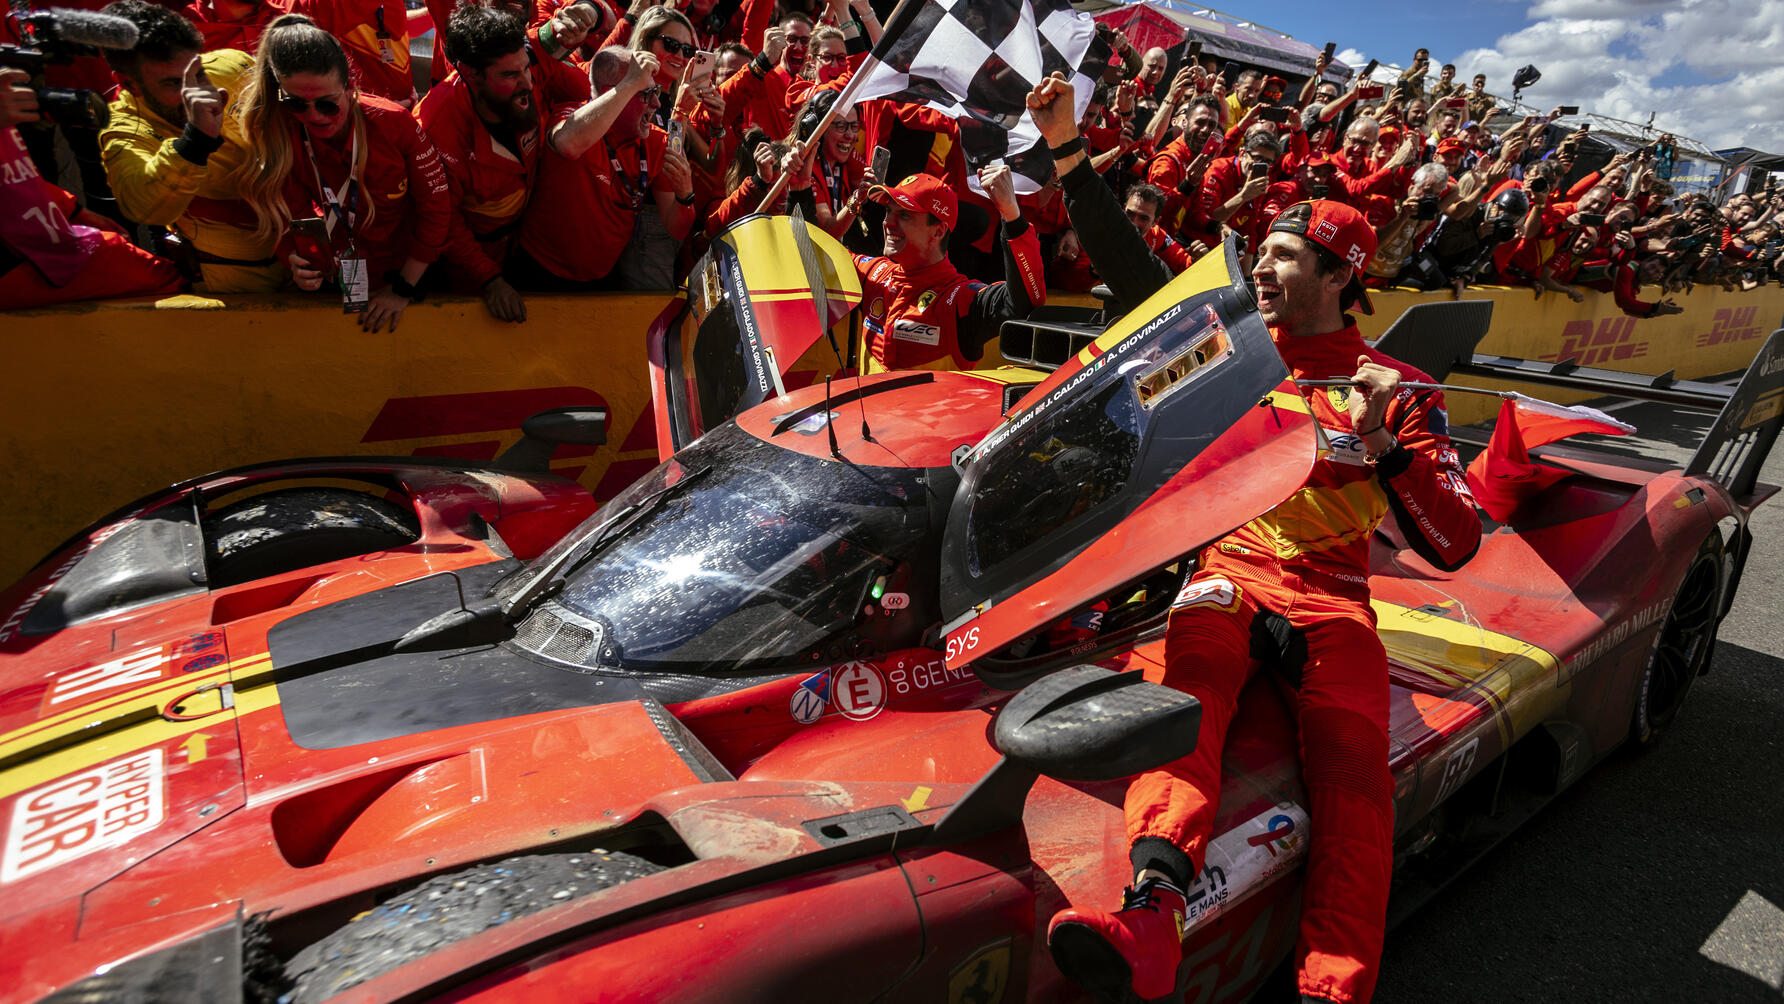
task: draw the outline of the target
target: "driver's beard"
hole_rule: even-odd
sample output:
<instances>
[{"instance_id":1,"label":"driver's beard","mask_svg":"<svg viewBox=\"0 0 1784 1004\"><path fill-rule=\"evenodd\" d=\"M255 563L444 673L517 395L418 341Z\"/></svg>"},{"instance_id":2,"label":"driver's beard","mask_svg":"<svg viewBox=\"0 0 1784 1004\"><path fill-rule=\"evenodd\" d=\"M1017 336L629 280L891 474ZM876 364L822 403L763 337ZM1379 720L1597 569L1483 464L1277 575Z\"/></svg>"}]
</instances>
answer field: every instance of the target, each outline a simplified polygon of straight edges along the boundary
<instances>
[{"instance_id":1,"label":"driver's beard","mask_svg":"<svg viewBox=\"0 0 1784 1004\"><path fill-rule=\"evenodd\" d=\"M533 91L517 91L507 99L498 103L492 101L491 108L498 117L502 126L517 133L523 133L529 131L537 125L537 119L535 103L537 96ZM523 104L520 99L524 95L530 95L534 99Z\"/></svg>"}]
</instances>

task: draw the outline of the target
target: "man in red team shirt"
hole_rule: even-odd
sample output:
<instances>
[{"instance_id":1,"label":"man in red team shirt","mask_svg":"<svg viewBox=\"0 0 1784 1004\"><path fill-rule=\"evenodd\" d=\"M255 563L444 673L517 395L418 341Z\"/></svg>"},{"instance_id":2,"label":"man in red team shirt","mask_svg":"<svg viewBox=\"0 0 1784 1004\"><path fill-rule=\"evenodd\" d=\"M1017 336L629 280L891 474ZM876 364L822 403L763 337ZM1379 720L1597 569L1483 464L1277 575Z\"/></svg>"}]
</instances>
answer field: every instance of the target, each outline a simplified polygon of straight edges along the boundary
<instances>
[{"instance_id":1,"label":"man in red team shirt","mask_svg":"<svg viewBox=\"0 0 1784 1004\"><path fill-rule=\"evenodd\" d=\"M1441 392L1402 388L1402 377L1427 378L1366 346L1346 309L1370 309L1360 279L1375 248L1374 232L1354 209L1327 199L1291 205L1272 224L1253 267L1258 308L1293 379L1346 378L1348 387L1280 390L1299 398L1330 440L1301 490L1202 552L1169 617L1164 668L1147 670L1148 678L1195 695L1202 704L1201 733L1191 756L1134 779L1124 806L1135 878L1117 912L1076 906L1053 917L1048 941L1061 971L1105 999L1162 998L1176 986L1187 888L1203 866L1218 804L1226 731L1247 680L1266 664L1293 684L1312 834L1298 943L1299 991L1305 998L1350 1004L1371 995L1381 954L1393 847L1393 785L1388 766L1388 669L1369 599L1369 546L1375 527L1392 512L1418 554L1442 569L1458 568L1478 547L1480 524L1448 433ZM1061 173L1072 219L1120 301L1138 303L1169 281L1170 271L1140 243L1077 145L1070 84L1055 76L1031 92L1028 103Z\"/></svg>"},{"instance_id":2,"label":"man in red team shirt","mask_svg":"<svg viewBox=\"0 0 1784 1004\"><path fill-rule=\"evenodd\" d=\"M453 288L479 291L492 315L507 322L525 320L525 302L501 273L512 241L536 183L549 123L557 117L545 106L533 75L535 67L524 21L509 11L475 4L460 4L446 24L444 50L455 68L453 75L430 90L415 110L418 119L442 155L457 207L447 248L441 258Z\"/></svg>"},{"instance_id":3,"label":"man in red team shirt","mask_svg":"<svg viewBox=\"0 0 1784 1004\"><path fill-rule=\"evenodd\" d=\"M962 276L947 258L947 242L958 221L958 196L941 179L929 174L912 175L893 188L877 184L869 189L869 198L886 205L884 254L880 257L855 255L866 306L863 323L868 350L867 371L928 367L969 368L1005 319L1025 317L1032 306L1045 302L1044 272L1038 238L1021 215L1008 167L990 167L979 175L1003 222L1005 281L987 284Z\"/></svg>"},{"instance_id":4,"label":"man in red team shirt","mask_svg":"<svg viewBox=\"0 0 1784 1004\"><path fill-rule=\"evenodd\" d=\"M1272 173L1283 152L1282 140L1267 128L1260 126L1246 132L1239 153L1215 161L1204 174L1199 204L1192 217L1195 227L1206 232L1218 232L1221 224L1248 237L1248 249L1255 250L1257 242L1255 230L1263 198L1270 186Z\"/></svg>"},{"instance_id":5,"label":"man in red team shirt","mask_svg":"<svg viewBox=\"0 0 1784 1004\"><path fill-rule=\"evenodd\" d=\"M615 266L632 241L641 209L653 200L671 239L685 240L694 226L692 172L684 153L669 145L667 133L650 121L657 106L656 57L646 52L610 47L599 52L589 66L597 97L560 117L549 133L549 147L541 164L537 189L522 222L520 246L509 274L512 280L549 292L615 288Z\"/></svg>"}]
</instances>

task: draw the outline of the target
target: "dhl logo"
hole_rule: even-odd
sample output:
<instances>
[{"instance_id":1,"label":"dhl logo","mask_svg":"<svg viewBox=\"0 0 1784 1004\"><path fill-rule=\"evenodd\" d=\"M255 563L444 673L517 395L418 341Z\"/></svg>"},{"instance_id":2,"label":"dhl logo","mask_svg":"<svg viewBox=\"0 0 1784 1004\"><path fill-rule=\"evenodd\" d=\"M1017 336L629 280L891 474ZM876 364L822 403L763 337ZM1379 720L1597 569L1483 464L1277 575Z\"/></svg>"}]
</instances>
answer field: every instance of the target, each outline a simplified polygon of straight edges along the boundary
<instances>
[{"instance_id":1,"label":"dhl logo","mask_svg":"<svg viewBox=\"0 0 1784 1004\"><path fill-rule=\"evenodd\" d=\"M1694 335L1694 344L1700 348L1760 338L1765 332L1755 321L1758 307L1754 306L1736 308L1723 308L1715 311L1711 330Z\"/></svg>"},{"instance_id":2,"label":"dhl logo","mask_svg":"<svg viewBox=\"0 0 1784 1004\"><path fill-rule=\"evenodd\" d=\"M1636 338L1637 324L1635 318L1618 316L1600 319L1568 321L1563 327L1561 344L1557 352L1545 354L1540 358L1547 360L1575 360L1582 366L1593 366L1608 362L1635 359L1648 355L1650 346L1648 337Z\"/></svg>"}]
</instances>

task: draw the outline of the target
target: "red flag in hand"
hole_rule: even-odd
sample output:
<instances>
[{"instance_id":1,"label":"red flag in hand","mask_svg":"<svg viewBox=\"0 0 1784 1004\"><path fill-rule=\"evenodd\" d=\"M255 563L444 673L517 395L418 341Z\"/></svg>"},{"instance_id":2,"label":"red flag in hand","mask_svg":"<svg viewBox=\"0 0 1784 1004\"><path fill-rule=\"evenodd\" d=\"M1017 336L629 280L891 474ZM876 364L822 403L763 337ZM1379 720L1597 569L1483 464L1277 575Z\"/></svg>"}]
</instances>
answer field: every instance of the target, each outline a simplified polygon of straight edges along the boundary
<instances>
[{"instance_id":1,"label":"red flag in hand","mask_svg":"<svg viewBox=\"0 0 1784 1004\"><path fill-rule=\"evenodd\" d=\"M1582 433L1628 435L1635 428L1598 410L1582 406L1564 406L1513 393L1504 399L1488 449L1475 458L1467 470L1467 481L1478 505L1493 519L1503 523L1523 501L1567 476L1569 472L1531 461L1527 450Z\"/></svg>"}]
</instances>

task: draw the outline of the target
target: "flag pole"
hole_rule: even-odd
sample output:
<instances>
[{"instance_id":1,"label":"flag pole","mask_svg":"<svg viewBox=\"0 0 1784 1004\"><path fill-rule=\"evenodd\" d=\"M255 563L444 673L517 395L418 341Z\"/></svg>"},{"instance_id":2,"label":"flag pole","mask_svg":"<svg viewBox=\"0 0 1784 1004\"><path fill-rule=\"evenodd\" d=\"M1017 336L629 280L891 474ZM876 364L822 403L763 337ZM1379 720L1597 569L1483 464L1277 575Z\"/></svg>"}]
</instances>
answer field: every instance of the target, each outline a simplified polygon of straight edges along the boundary
<instances>
[{"instance_id":1,"label":"flag pole","mask_svg":"<svg viewBox=\"0 0 1784 1004\"><path fill-rule=\"evenodd\" d=\"M1436 390L1496 396L1503 398L1512 396L1513 392L1468 386L1430 382L1402 381L1397 387L1415 390ZM1294 381L1299 387L1362 387L1354 378L1336 378L1334 379L1298 379Z\"/></svg>"},{"instance_id":2,"label":"flag pole","mask_svg":"<svg viewBox=\"0 0 1784 1004\"><path fill-rule=\"evenodd\" d=\"M795 159L801 158L816 145L838 114L847 107L855 92L868 75L868 70L879 63L883 55L914 19L916 13L927 0L900 0L883 27L881 38L845 86L819 123L811 136L804 140L795 142ZM790 171L783 169L756 210L757 213L765 213L786 188L790 181ZM883 185L888 179L878 179Z\"/></svg>"}]
</instances>

